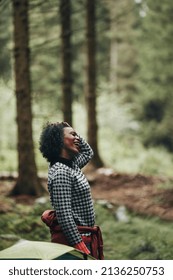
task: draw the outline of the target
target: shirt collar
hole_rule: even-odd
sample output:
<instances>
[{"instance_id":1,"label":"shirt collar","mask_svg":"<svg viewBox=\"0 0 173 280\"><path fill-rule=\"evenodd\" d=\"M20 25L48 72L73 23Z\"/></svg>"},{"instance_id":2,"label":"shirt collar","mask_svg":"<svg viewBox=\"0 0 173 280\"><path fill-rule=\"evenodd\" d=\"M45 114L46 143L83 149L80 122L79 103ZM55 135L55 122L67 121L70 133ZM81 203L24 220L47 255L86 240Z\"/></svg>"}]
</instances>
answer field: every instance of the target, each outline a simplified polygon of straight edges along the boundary
<instances>
[{"instance_id":1,"label":"shirt collar","mask_svg":"<svg viewBox=\"0 0 173 280\"><path fill-rule=\"evenodd\" d=\"M68 166L68 167L72 167L72 160L67 159L65 158L59 157L58 160L58 162L62 163Z\"/></svg>"}]
</instances>

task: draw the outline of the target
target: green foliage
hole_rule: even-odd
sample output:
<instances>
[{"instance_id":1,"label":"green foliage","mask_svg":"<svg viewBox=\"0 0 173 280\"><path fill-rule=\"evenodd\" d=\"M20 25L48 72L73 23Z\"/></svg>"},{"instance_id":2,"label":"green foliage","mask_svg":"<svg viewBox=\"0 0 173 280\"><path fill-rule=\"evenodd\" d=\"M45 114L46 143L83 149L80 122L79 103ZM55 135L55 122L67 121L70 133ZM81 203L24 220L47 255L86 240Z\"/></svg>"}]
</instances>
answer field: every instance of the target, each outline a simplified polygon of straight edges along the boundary
<instances>
[{"instance_id":1,"label":"green foliage","mask_svg":"<svg viewBox=\"0 0 173 280\"><path fill-rule=\"evenodd\" d=\"M34 104L34 113L36 118L38 118L50 115L54 112L61 109L61 103L60 98L61 94L61 82L60 84L61 76L61 70L60 63L61 65L60 46L60 30L58 14L58 1L44 2L40 3L36 1L31 0L30 3L29 17L30 19L30 37L31 59L31 66L32 88ZM41 111L36 110L35 107Z\"/></svg>"},{"instance_id":2,"label":"green foliage","mask_svg":"<svg viewBox=\"0 0 173 280\"><path fill-rule=\"evenodd\" d=\"M0 138L0 156L2 160L5 156L6 152L8 153L10 149L11 150L12 150L16 148L16 129L17 131L15 120L15 97L12 91L13 85L11 82L5 83L5 82L1 80L0 83L1 100L0 107L0 125L1 129ZM10 161L12 156L8 154L8 155ZM13 160L15 160L14 158L13 156ZM14 155L13 151L12 152Z\"/></svg>"},{"instance_id":3,"label":"green foliage","mask_svg":"<svg viewBox=\"0 0 173 280\"><path fill-rule=\"evenodd\" d=\"M143 144L143 139L140 132L141 128L141 124L137 122L133 114L134 108L133 104L124 104L123 99L117 95L113 95L107 89L107 97L103 93L98 99L98 106L99 138L99 146L101 155L106 165L118 172L139 173L154 175L172 176L172 172L173 156L164 148L162 146L158 147L152 147L146 148ZM106 92L104 83L100 89L101 92Z\"/></svg>"},{"instance_id":4,"label":"green foliage","mask_svg":"<svg viewBox=\"0 0 173 280\"><path fill-rule=\"evenodd\" d=\"M173 150L172 123L172 109L173 91L172 93L173 83L172 74L173 70L172 57L173 53L172 46L173 41L172 40L173 29L172 22L172 15L173 3L167 0L160 3L148 0L146 1L142 1L146 8L146 15L141 22L141 30L139 38L139 66L140 64L139 73L139 91L140 93L137 98L136 102L138 102L138 116L142 124L142 128L141 133L144 137L144 143L148 146L154 145L155 146L162 145L172 152Z\"/></svg>"},{"instance_id":5,"label":"green foliage","mask_svg":"<svg viewBox=\"0 0 173 280\"><path fill-rule=\"evenodd\" d=\"M6 81L9 81L11 78L11 67L12 69L11 62L11 52L10 52L12 36L12 30L11 25L12 21L11 14L11 9L10 0L9 2L8 0L3 3L0 3L0 49L0 77ZM5 33L4 31L5 29Z\"/></svg>"}]
</instances>

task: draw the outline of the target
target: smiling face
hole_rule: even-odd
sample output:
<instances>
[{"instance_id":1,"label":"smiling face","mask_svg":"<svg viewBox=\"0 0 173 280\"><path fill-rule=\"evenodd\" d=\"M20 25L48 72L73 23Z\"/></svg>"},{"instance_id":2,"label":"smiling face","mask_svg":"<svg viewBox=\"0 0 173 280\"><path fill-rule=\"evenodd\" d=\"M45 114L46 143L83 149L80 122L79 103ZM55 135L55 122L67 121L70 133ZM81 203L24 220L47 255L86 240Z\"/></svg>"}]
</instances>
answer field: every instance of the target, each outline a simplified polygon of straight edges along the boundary
<instances>
[{"instance_id":1,"label":"smiling face","mask_svg":"<svg viewBox=\"0 0 173 280\"><path fill-rule=\"evenodd\" d=\"M71 127L66 127L63 129L64 133L64 144L62 149L61 154L60 156L67 159L72 159L75 155L79 153L80 149L80 141L78 136L74 129Z\"/></svg>"}]
</instances>

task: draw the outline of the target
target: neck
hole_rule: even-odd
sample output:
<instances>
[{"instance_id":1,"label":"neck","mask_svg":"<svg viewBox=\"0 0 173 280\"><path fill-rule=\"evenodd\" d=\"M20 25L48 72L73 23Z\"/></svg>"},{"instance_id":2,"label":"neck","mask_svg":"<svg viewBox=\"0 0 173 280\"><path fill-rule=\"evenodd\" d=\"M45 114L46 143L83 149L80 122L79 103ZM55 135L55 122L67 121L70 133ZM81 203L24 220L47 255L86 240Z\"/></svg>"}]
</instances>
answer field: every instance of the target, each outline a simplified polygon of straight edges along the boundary
<instances>
[{"instance_id":1,"label":"neck","mask_svg":"<svg viewBox=\"0 0 173 280\"><path fill-rule=\"evenodd\" d=\"M70 160L72 159L72 155L68 153L67 152L67 151L63 149L60 155L60 157L65 159Z\"/></svg>"}]
</instances>

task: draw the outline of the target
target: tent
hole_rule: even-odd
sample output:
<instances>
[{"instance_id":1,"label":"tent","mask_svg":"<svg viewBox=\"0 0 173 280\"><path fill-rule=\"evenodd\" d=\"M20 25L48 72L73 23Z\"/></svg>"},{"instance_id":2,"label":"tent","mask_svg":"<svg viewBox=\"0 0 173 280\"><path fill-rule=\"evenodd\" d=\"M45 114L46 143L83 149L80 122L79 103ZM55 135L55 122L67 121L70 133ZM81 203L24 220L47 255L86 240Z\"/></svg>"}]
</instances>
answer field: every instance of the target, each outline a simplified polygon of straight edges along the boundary
<instances>
[{"instance_id":1,"label":"tent","mask_svg":"<svg viewBox=\"0 0 173 280\"><path fill-rule=\"evenodd\" d=\"M12 246L1 251L0 252L0 260L93 260L95 259L91 256L87 255L78 250L74 248L69 246L56 243L40 241L35 241L23 240L18 242Z\"/></svg>"}]
</instances>

